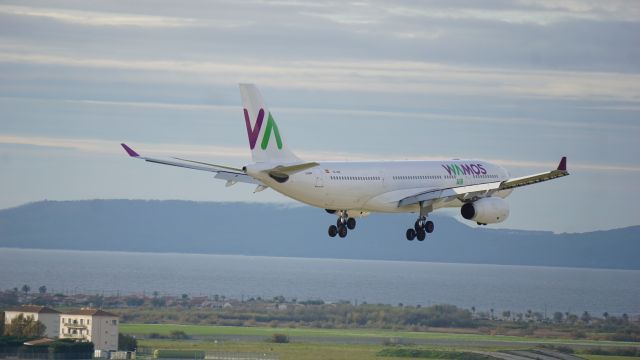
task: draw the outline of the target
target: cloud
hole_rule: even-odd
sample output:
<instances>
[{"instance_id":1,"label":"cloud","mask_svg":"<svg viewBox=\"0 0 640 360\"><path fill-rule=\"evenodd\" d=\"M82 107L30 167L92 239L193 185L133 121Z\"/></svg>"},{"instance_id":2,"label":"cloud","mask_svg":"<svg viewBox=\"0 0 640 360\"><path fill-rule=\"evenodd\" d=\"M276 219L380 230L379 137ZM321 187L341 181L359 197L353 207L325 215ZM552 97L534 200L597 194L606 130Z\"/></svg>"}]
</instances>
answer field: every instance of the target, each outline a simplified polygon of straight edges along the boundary
<instances>
[{"instance_id":1,"label":"cloud","mask_svg":"<svg viewBox=\"0 0 640 360\"><path fill-rule=\"evenodd\" d=\"M194 18L163 16L140 14L134 14L107 12L78 10L55 8L48 8L8 5L0 5L0 14L26 17L43 18L70 24L89 26L101 26L120 27L124 26L146 28L170 28L193 27L204 27L229 28L249 25L248 21L235 21L220 19L215 22Z\"/></svg>"},{"instance_id":2,"label":"cloud","mask_svg":"<svg viewBox=\"0 0 640 360\"><path fill-rule=\"evenodd\" d=\"M114 141L99 139L60 138L41 136L0 135L0 144L26 145L39 147L63 149L96 154L125 154L118 141ZM227 147L175 144L136 143L136 147L144 148L145 154L159 156L216 156L228 158L249 158L249 153L247 149L238 147Z\"/></svg>"},{"instance_id":3,"label":"cloud","mask_svg":"<svg viewBox=\"0 0 640 360\"><path fill-rule=\"evenodd\" d=\"M124 152L117 141L100 139L58 138L53 137L13 135L0 135L0 144L15 145L26 145L47 148L63 149L96 154L120 154L125 157ZM249 159L249 150L245 147L192 145L178 144L136 143L133 147L144 156L189 156L209 160L217 158L231 158L246 163ZM395 154L386 153L382 154L346 153L327 151L295 151L303 158L324 161L362 161L397 160L402 158ZM569 161L569 171L580 170L600 172L640 172L640 167L635 165L603 164L595 164L585 163L574 164ZM502 166L535 169L554 169L558 162L525 161L514 159L484 159ZM442 160L450 157L445 156L433 156L415 155L409 157L409 160Z\"/></svg>"},{"instance_id":4,"label":"cloud","mask_svg":"<svg viewBox=\"0 0 640 360\"><path fill-rule=\"evenodd\" d=\"M611 122L601 122L555 121L539 119L509 117L509 118L467 115L453 115L424 112L409 112L374 110L340 109L328 107L317 108L311 107L287 107L277 106L277 110L281 113L290 113L338 115L345 117L357 116L369 118L373 117L416 119L457 122L466 123L503 125L507 126L516 123L520 125L532 125L540 127L547 127L577 129L608 130L629 130L636 131L640 130L640 124L622 124ZM149 108L183 110L225 110L237 112L239 108L235 105L197 104L164 103L150 102L112 101L88 100L62 100L68 103L74 103ZM638 107L630 107L631 110L637 110ZM626 109L629 107L622 107L619 109ZM0 99L8 99L1 96Z\"/></svg>"},{"instance_id":5,"label":"cloud","mask_svg":"<svg viewBox=\"0 0 640 360\"><path fill-rule=\"evenodd\" d=\"M424 62L369 60L331 61L274 61L270 63L247 61L196 61L104 58L71 56L4 51L0 55L0 62L8 63L104 69L133 70L143 73L158 72L157 79L170 78L175 81L173 74L180 73L195 75L179 81L226 84L242 81L256 82L267 86L335 91L382 92L428 94L430 93L458 95L484 95L491 94L495 96L578 99L604 99L640 102L640 74L539 70L511 70ZM136 75L127 73L127 79L133 79Z\"/></svg>"}]
</instances>

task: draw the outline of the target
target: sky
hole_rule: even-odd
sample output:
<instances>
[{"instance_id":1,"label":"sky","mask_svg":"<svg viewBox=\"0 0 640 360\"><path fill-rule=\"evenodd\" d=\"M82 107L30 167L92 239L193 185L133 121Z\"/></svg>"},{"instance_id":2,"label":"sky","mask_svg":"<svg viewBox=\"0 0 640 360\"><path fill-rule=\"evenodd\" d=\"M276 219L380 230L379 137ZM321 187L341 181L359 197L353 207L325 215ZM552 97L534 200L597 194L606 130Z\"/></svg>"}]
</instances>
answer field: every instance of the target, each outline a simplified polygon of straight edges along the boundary
<instances>
[{"instance_id":1,"label":"sky","mask_svg":"<svg viewBox=\"0 0 640 360\"><path fill-rule=\"evenodd\" d=\"M639 225L640 193L633 188L640 183L640 2L611 0L421 1L300 1L296 0L204 1L137 1L0 1L0 210L39 200L120 199L179 199L183 200L295 203L271 190L253 194L253 186L239 184L229 188L210 174L148 164L128 159L118 144L125 141L145 156L177 156L240 167L251 162L237 83L258 84L290 149L308 160L346 160L478 158L496 162L516 176L550 170L566 155L571 176L519 189L510 196L511 218L492 227L563 232L581 232ZM319 212L318 221L332 222ZM412 225L415 215L407 215L407 224ZM444 211L460 219L457 211Z\"/></svg>"}]
</instances>

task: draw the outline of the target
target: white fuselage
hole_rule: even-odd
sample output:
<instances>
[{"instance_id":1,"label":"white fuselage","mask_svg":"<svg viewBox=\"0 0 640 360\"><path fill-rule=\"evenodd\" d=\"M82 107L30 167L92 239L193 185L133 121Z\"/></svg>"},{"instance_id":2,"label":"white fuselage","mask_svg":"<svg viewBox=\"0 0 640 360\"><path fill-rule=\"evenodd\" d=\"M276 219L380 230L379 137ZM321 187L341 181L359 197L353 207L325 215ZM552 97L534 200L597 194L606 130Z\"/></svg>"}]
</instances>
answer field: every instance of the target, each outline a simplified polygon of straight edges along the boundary
<instances>
[{"instance_id":1,"label":"white fuselage","mask_svg":"<svg viewBox=\"0 0 640 360\"><path fill-rule=\"evenodd\" d=\"M449 161L395 161L373 162L322 162L314 168L294 174L285 183L280 183L271 178L263 169L270 169L272 165L264 163L253 164L246 167L246 172L280 193L304 203L317 207L334 210L355 210L363 213L372 212L419 212L419 204L402 207L398 207L398 200L418 193L447 188L504 181L509 178L508 172L502 167L480 160L451 160ZM456 198L441 200L433 204L433 208L458 207L463 204ZM497 192L494 196L507 197L511 190Z\"/></svg>"}]
</instances>

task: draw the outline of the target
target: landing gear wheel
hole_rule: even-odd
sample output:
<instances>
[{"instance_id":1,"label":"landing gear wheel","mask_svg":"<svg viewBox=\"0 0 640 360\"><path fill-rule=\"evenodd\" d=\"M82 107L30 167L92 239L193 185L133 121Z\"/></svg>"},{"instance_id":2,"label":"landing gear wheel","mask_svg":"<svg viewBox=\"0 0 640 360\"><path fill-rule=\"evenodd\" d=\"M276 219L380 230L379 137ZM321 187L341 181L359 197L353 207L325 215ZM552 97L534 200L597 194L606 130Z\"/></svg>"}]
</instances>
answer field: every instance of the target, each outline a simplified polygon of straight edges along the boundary
<instances>
[{"instance_id":1,"label":"landing gear wheel","mask_svg":"<svg viewBox=\"0 0 640 360\"><path fill-rule=\"evenodd\" d=\"M406 231L406 236L407 240L412 241L414 240L416 236L416 232L415 229L411 228Z\"/></svg>"},{"instance_id":2,"label":"landing gear wheel","mask_svg":"<svg viewBox=\"0 0 640 360\"><path fill-rule=\"evenodd\" d=\"M337 235L338 231L338 230L337 226L333 225L331 225L328 230L328 235L331 237L335 237Z\"/></svg>"},{"instance_id":3,"label":"landing gear wheel","mask_svg":"<svg viewBox=\"0 0 640 360\"><path fill-rule=\"evenodd\" d=\"M425 229L427 233L432 233L434 230L434 223L431 221L427 221L425 225Z\"/></svg>"},{"instance_id":4,"label":"landing gear wheel","mask_svg":"<svg viewBox=\"0 0 640 360\"><path fill-rule=\"evenodd\" d=\"M426 234L425 230L421 229L417 232L417 239L418 241L422 241L425 240L426 236Z\"/></svg>"},{"instance_id":5,"label":"landing gear wheel","mask_svg":"<svg viewBox=\"0 0 640 360\"><path fill-rule=\"evenodd\" d=\"M356 225L356 221L355 218L348 218L346 224L348 229L351 230L355 229Z\"/></svg>"},{"instance_id":6,"label":"landing gear wheel","mask_svg":"<svg viewBox=\"0 0 640 360\"><path fill-rule=\"evenodd\" d=\"M415 224L414 225L414 229L417 234L423 226L422 225L421 220L416 220Z\"/></svg>"},{"instance_id":7,"label":"landing gear wheel","mask_svg":"<svg viewBox=\"0 0 640 360\"><path fill-rule=\"evenodd\" d=\"M343 226L343 219L340 217L339 216L336 222L336 226L339 228L341 226Z\"/></svg>"},{"instance_id":8,"label":"landing gear wheel","mask_svg":"<svg viewBox=\"0 0 640 360\"><path fill-rule=\"evenodd\" d=\"M347 227L343 226L339 226L341 227L338 227L338 235L342 238L346 237L348 232Z\"/></svg>"}]
</instances>

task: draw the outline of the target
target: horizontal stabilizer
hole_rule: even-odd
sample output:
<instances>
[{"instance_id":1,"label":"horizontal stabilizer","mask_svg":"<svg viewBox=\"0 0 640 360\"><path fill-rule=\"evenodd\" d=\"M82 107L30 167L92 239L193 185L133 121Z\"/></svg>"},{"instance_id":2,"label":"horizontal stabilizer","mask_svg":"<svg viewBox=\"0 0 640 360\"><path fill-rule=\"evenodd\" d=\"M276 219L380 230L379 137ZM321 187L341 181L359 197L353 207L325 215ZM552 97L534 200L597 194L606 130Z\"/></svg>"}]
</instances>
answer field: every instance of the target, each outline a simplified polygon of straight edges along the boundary
<instances>
[{"instance_id":1,"label":"horizontal stabilizer","mask_svg":"<svg viewBox=\"0 0 640 360\"><path fill-rule=\"evenodd\" d=\"M277 166L273 168L264 170L262 172L266 173L273 179L280 183L288 181L290 176L299 172L315 167L320 164L316 162L309 162L311 163L306 163L288 166Z\"/></svg>"},{"instance_id":2,"label":"horizontal stabilizer","mask_svg":"<svg viewBox=\"0 0 640 360\"><path fill-rule=\"evenodd\" d=\"M288 166L280 166L270 169L264 171L270 173L276 173L288 175L292 175L299 172L315 167L320 164L316 162L305 163L296 165Z\"/></svg>"}]
</instances>

